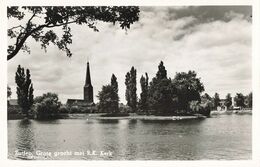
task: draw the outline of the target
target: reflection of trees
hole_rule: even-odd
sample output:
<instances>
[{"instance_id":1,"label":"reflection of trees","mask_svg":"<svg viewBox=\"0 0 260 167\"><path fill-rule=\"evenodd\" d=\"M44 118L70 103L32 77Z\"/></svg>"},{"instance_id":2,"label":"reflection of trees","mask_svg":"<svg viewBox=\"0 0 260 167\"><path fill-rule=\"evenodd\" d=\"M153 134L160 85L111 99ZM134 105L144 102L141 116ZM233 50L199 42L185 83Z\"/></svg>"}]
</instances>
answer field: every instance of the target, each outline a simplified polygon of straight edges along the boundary
<instances>
[{"instance_id":1,"label":"reflection of trees","mask_svg":"<svg viewBox=\"0 0 260 167\"><path fill-rule=\"evenodd\" d=\"M24 152L29 152L33 153L33 150L34 152L36 146L35 145L34 133L33 129L33 125L31 121L29 120L21 120L17 125L16 140L16 147L17 151L21 152L26 151ZM18 157L19 158L30 159L29 155L24 155L26 156Z\"/></svg>"},{"instance_id":2,"label":"reflection of trees","mask_svg":"<svg viewBox=\"0 0 260 167\"><path fill-rule=\"evenodd\" d=\"M99 123L106 124L118 124L119 122L119 120L117 119L102 119L98 120Z\"/></svg>"}]
</instances>

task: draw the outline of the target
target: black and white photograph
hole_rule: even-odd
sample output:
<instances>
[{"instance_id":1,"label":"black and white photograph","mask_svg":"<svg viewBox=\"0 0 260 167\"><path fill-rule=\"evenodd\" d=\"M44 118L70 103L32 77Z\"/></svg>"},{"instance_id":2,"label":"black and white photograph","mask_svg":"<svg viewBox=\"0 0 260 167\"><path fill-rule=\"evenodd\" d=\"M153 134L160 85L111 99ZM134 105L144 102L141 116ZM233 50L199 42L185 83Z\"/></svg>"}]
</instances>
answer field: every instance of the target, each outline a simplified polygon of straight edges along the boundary
<instances>
[{"instance_id":1,"label":"black and white photograph","mask_svg":"<svg viewBox=\"0 0 260 167\"><path fill-rule=\"evenodd\" d=\"M192 160L252 160L252 127L253 103L252 72L252 38L253 8L249 5L237 5L171 6L7 6L7 86L7 144L8 160L125 160L161 160L181 161Z\"/></svg>"}]
</instances>

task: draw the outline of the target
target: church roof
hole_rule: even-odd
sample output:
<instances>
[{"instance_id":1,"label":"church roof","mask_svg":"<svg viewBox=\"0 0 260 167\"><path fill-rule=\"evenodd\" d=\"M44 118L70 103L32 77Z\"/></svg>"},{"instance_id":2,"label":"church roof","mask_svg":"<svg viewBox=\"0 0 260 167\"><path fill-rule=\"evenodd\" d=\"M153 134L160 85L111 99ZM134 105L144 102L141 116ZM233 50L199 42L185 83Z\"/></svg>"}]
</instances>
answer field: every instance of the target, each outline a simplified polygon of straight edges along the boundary
<instances>
[{"instance_id":1,"label":"church roof","mask_svg":"<svg viewBox=\"0 0 260 167\"><path fill-rule=\"evenodd\" d=\"M80 105L78 106L87 105L93 105L94 103L93 102L89 103L86 101L82 99L68 99L67 101L67 105Z\"/></svg>"}]
</instances>

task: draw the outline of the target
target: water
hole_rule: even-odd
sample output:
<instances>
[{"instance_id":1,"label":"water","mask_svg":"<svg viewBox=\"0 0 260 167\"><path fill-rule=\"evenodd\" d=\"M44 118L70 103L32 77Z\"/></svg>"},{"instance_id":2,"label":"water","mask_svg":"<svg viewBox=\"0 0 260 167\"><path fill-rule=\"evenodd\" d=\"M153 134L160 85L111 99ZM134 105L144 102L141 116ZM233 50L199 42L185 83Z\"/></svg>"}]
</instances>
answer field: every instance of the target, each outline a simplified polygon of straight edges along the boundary
<instances>
[{"instance_id":1,"label":"water","mask_svg":"<svg viewBox=\"0 0 260 167\"><path fill-rule=\"evenodd\" d=\"M68 119L49 121L38 121L32 120L28 123L20 120L8 120L8 150L10 159L74 159L97 160L193 160L204 160L208 159L217 160L232 160L251 159L252 148L251 141L251 115L221 115L202 120L168 121L120 120L98 120Z\"/></svg>"}]
</instances>

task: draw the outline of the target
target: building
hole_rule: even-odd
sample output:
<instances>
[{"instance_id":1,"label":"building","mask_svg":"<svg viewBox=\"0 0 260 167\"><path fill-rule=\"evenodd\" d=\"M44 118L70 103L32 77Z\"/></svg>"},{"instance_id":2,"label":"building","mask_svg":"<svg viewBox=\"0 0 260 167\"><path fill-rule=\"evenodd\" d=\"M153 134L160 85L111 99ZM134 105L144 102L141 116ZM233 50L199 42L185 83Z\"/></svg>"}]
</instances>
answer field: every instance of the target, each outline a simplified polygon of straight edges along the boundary
<instances>
[{"instance_id":1,"label":"building","mask_svg":"<svg viewBox=\"0 0 260 167\"><path fill-rule=\"evenodd\" d=\"M86 76L84 88L83 86L83 95L84 99L68 99L67 102L67 106L71 107L75 107L82 111L83 112L92 112L95 108L95 104L93 98L93 87L91 82L91 78L90 71L89 62L87 62Z\"/></svg>"},{"instance_id":2,"label":"building","mask_svg":"<svg viewBox=\"0 0 260 167\"><path fill-rule=\"evenodd\" d=\"M13 119L18 119L23 118L22 113L21 115L22 111L22 110L18 103L18 100L16 99L9 99L7 102L7 116L8 120Z\"/></svg>"}]
</instances>

